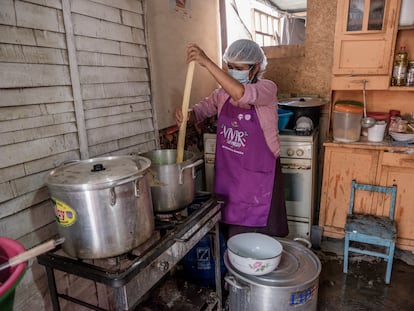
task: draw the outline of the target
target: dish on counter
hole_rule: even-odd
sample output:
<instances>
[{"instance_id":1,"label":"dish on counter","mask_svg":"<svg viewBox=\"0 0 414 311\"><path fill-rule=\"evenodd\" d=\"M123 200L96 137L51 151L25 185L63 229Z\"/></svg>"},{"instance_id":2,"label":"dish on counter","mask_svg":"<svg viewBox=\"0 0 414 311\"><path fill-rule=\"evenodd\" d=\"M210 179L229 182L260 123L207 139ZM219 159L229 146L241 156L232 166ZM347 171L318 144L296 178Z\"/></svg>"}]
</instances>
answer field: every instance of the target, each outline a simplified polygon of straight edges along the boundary
<instances>
[{"instance_id":1,"label":"dish on counter","mask_svg":"<svg viewBox=\"0 0 414 311\"><path fill-rule=\"evenodd\" d=\"M392 138L397 141L401 141L405 142L414 141L414 133L403 133L391 132L389 133Z\"/></svg>"}]
</instances>

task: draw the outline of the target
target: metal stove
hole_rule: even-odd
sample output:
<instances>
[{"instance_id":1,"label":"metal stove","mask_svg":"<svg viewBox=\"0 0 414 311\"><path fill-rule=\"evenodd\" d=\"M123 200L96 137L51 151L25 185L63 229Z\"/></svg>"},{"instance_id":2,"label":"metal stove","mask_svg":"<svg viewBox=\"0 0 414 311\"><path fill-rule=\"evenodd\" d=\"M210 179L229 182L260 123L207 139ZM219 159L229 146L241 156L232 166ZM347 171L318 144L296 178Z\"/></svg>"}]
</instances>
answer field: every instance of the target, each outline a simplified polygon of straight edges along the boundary
<instances>
[{"instance_id":1,"label":"metal stove","mask_svg":"<svg viewBox=\"0 0 414 311\"><path fill-rule=\"evenodd\" d=\"M289 229L289 238L301 237L310 240L317 195L317 167L318 141L319 129L315 128L307 135L297 135L296 130L285 130L280 132L280 157L284 182L284 188Z\"/></svg>"},{"instance_id":2,"label":"metal stove","mask_svg":"<svg viewBox=\"0 0 414 311\"><path fill-rule=\"evenodd\" d=\"M196 200L184 211L180 211L180 217L172 219L160 218L156 217L154 236L137 248L127 253L113 258L89 260L82 260L70 257L58 249L38 256L38 264L45 265L51 297L54 310L60 310L60 298L93 310L133 310L142 302L144 297L193 247L200 240L210 231L214 233L214 253L216 263L220 263L220 257L219 222L221 214L222 201L213 195L208 195L207 199ZM101 284L105 285L109 308L104 309L76 297L67 295L64 290L58 288L55 275L56 270ZM220 264L216 264L215 272L216 282L216 297L209 302L209 310L221 310L222 298Z\"/></svg>"}]
</instances>

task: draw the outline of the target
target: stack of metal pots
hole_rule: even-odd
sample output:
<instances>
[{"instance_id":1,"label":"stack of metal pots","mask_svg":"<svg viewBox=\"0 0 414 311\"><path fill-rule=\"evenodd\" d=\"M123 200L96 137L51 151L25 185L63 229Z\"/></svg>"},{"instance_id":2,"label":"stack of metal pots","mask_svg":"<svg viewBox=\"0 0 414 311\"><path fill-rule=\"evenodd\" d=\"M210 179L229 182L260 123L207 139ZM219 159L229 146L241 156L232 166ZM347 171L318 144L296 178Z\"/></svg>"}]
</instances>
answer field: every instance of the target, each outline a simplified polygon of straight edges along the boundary
<instances>
[{"instance_id":1,"label":"stack of metal pots","mask_svg":"<svg viewBox=\"0 0 414 311\"><path fill-rule=\"evenodd\" d=\"M256 311L299 310L316 311L318 294L319 278L321 270L321 264L318 258L312 251L301 244L292 240L277 238L283 247L282 257L280 263L276 269L269 273L264 275L250 275L239 271L230 263L227 252L225 254L224 261L229 273L224 279L229 286L229 311Z\"/></svg>"}]
</instances>

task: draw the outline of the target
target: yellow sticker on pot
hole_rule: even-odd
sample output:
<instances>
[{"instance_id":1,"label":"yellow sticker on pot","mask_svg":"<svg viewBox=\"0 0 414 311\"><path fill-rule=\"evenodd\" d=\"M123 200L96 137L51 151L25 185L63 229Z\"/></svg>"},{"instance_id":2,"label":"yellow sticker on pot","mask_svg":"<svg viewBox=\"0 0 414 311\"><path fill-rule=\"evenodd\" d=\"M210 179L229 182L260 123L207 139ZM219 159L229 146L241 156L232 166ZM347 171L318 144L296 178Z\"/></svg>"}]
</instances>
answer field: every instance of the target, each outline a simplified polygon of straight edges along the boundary
<instances>
[{"instance_id":1,"label":"yellow sticker on pot","mask_svg":"<svg viewBox=\"0 0 414 311\"><path fill-rule=\"evenodd\" d=\"M52 201L54 205L54 209L57 223L62 226L66 227L70 226L75 223L76 219L76 211L64 202L52 197Z\"/></svg>"}]
</instances>

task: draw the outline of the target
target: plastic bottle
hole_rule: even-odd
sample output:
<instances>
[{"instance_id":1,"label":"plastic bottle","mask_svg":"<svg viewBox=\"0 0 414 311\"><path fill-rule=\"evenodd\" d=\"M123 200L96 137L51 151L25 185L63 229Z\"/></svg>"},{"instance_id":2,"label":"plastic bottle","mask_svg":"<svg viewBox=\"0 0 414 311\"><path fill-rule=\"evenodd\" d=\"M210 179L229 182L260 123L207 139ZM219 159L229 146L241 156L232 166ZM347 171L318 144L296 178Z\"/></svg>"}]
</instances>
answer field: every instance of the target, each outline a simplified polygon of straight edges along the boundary
<instances>
[{"instance_id":1,"label":"plastic bottle","mask_svg":"<svg viewBox=\"0 0 414 311\"><path fill-rule=\"evenodd\" d=\"M405 86L406 84L407 79L408 59L408 53L405 46L401 46L399 50L395 55L393 71L391 85L394 86Z\"/></svg>"}]
</instances>

